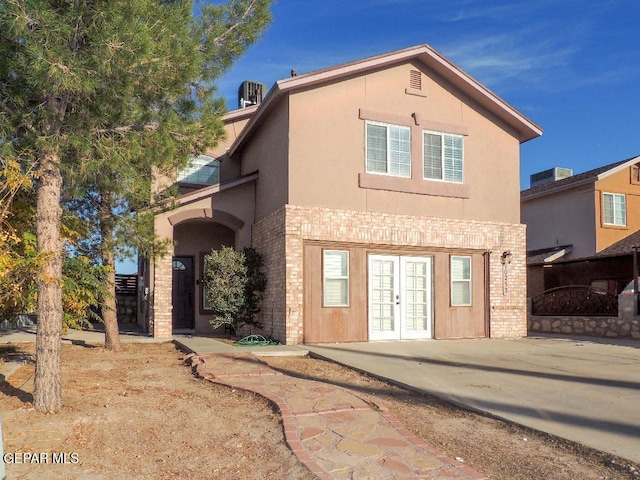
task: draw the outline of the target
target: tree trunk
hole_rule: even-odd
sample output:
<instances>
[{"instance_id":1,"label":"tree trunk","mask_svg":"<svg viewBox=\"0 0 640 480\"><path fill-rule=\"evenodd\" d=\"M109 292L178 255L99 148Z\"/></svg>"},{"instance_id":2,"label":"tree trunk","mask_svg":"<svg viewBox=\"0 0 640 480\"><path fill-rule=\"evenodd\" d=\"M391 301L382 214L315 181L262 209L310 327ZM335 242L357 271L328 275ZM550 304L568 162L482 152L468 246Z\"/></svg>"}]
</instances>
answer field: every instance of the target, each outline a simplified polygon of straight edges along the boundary
<instances>
[{"instance_id":1,"label":"tree trunk","mask_svg":"<svg viewBox=\"0 0 640 480\"><path fill-rule=\"evenodd\" d=\"M107 272L104 282L105 295L102 307L102 316L105 328L105 346L108 350L117 351L121 350L119 335L119 331L117 319L115 288L115 258L113 242L113 219L111 201L112 197L111 193L107 191L101 192L100 215L101 241L101 253L103 266L107 268Z\"/></svg>"},{"instance_id":2,"label":"tree trunk","mask_svg":"<svg viewBox=\"0 0 640 480\"><path fill-rule=\"evenodd\" d=\"M43 260L41 272L37 279L38 293L38 318L36 338L36 363L33 394L34 406L37 410L48 412L58 411L62 405L61 378L61 333L63 317L62 288L62 263L63 243L61 239L61 201L62 179L60 169L60 159L57 153L50 152L42 156L39 171L39 185L37 193L37 207L36 226L38 249Z\"/></svg>"}]
</instances>

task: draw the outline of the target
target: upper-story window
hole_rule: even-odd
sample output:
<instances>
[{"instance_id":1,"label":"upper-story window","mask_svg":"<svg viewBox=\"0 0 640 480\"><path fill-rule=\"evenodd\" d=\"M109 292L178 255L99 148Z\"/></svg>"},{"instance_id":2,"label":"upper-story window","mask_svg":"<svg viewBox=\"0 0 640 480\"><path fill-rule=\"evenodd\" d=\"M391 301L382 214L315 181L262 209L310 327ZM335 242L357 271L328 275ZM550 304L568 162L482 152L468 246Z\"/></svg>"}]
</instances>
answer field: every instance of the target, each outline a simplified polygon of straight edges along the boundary
<instances>
[{"instance_id":1,"label":"upper-story window","mask_svg":"<svg viewBox=\"0 0 640 480\"><path fill-rule=\"evenodd\" d=\"M406 177L411 177L411 136L409 127L400 126L374 122L366 122L366 172L371 173L384 174L393 176Z\"/></svg>"},{"instance_id":2,"label":"upper-story window","mask_svg":"<svg viewBox=\"0 0 640 480\"><path fill-rule=\"evenodd\" d=\"M219 161L207 155L201 155L192 157L188 166L184 169L178 172L177 178L177 182L184 183L202 185L214 185L219 183Z\"/></svg>"},{"instance_id":3,"label":"upper-story window","mask_svg":"<svg viewBox=\"0 0 640 480\"><path fill-rule=\"evenodd\" d=\"M603 212L603 223L607 225L626 226L626 198L624 194L607 193L603 193L603 200L602 204Z\"/></svg>"},{"instance_id":4,"label":"upper-story window","mask_svg":"<svg viewBox=\"0 0 640 480\"><path fill-rule=\"evenodd\" d=\"M448 182L463 183L463 137L459 135L427 131L423 131L423 140L424 179L432 180L440 180Z\"/></svg>"}]
</instances>

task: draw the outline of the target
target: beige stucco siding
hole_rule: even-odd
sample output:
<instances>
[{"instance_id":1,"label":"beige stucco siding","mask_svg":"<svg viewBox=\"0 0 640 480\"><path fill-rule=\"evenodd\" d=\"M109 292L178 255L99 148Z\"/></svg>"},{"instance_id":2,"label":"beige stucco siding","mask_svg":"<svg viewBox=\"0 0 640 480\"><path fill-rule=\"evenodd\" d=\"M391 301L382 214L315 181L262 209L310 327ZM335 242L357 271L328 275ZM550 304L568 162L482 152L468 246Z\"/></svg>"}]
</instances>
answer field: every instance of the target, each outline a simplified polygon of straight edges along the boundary
<instances>
[{"instance_id":1,"label":"beige stucco siding","mask_svg":"<svg viewBox=\"0 0 640 480\"><path fill-rule=\"evenodd\" d=\"M487 114L460 92L445 87L440 79L423 68L422 91L417 95L405 92L409 85L409 72L422 67L414 65L402 65L342 81L320 88L290 94L290 204L414 215L433 215L472 220L485 220L518 223L519 219L519 143L513 132L499 122L493 123L486 119ZM396 191L392 188L364 188L359 179L365 171L365 119L412 127L412 180L419 181L418 189L427 186L440 189L449 187L446 183L422 180L422 131L428 130L464 132L464 184L466 195L452 196ZM374 181L383 181L385 176L376 175Z\"/></svg>"},{"instance_id":2,"label":"beige stucco siding","mask_svg":"<svg viewBox=\"0 0 640 480\"><path fill-rule=\"evenodd\" d=\"M568 258L575 258L593 255L595 251L595 216L593 196L593 187L591 184L582 188L577 188L553 195L525 201L522 205L522 223L527 224L527 251L552 247L559 245L574 245Z\"/></svg>"},{"instance_id":3,"label":"beige stucco siding","mask_svg":"<svg viewBox=\"0 0 640 480\"><path fill-rule=\"evenodd\" d=\"M288 149L289 125L288 102L285 98L275 106L262 122L253 135L245 148L235 154L236 160L239 156L242 167L240 172L244 175L260 170L255 201L256 209L256 221L261 219L285 205L288 201Z\"/></svg>"}]
</instances>

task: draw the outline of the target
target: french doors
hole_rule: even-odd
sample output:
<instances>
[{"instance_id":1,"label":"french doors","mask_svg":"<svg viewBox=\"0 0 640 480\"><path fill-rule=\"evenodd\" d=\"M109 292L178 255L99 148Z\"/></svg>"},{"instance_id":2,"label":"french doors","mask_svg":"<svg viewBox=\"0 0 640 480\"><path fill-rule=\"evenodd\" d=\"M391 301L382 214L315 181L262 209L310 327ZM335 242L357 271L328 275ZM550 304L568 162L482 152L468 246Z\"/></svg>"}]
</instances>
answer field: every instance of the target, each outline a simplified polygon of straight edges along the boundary
<instances>
[{"instance_id":1,"label":"french doors","mask_svg":"<svg viewBox=\"0 0 640 480\"><path fill-rule=\"evenodd\" d=\"M426 257L371 254L368 259L369 285L368 305L369 317L369 340L432 338L433 309L432 292L432 257Z\"/></svg>"}]
</instances>

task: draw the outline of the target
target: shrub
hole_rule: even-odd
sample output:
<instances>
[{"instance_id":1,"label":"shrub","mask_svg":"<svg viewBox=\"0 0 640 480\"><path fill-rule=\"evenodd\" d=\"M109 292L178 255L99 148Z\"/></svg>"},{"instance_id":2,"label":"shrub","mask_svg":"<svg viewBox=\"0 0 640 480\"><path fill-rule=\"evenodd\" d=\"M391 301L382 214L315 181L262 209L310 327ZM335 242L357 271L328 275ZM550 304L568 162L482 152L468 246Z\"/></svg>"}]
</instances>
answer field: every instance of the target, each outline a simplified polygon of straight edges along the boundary
<instances>
[{"instance_id":1,"label":"shrub","mask_svg":"<svg viewBox=\"0 0 640 480\"><path fill-rule=\"evenodd\" d=\"M236 335L242 326L249 325L263 328L256 318L260 310L260 303L266 284L266 278L261 269L263 262L262 256L252 248L246 248L240 252L230 247L214 250L205 257L205 268L203 274L203 292L212 311L210 323L214 329L224 325L229 325Z\"/></svg>"}]
</instances>

